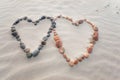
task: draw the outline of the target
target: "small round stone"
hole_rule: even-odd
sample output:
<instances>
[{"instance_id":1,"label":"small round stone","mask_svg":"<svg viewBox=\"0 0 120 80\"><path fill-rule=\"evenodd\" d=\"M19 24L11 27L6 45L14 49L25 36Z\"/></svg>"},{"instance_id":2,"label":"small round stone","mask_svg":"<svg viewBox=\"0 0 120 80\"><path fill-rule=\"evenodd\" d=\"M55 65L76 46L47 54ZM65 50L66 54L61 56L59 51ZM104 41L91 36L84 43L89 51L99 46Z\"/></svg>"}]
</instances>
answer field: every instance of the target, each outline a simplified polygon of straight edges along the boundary
<instances>
[{"instance_id":1,"label":"small round stone","mask_svg":"<svg viewBox=\"0 0 120 80\"><path fill-rule=\"evenodd\" d=\"M52 26L51 28L50 26L49 30L53 30Z\"/></svg>"},{"instance_id":2,"label":"small round stone","mask_svg":"<svg viewBox=\"0 0 120 80\"><path fill-rule=\"evenodd\" d=\"M90 39L90 43L95 44L95 40L94 39Z\"/></svg>"},{"instance_id":3,"label":"small round stone","mask_svg":"<svg viewBox=\"0 0 120 80\"><path fill-rule=\"evenodd\" d=\"M13 32L12 33L12 34L14 37L18 35L19 34L15 31Z\"/></svg>"},{"instance_id":4,"label":"small round stone","mask_svg":"<svg viewBox=\"0 0 120 80\"><path fill-rule=\"evenodd\" d=\"M93 38L96 42L98 39L98 32L96 30L93 35Z\"/></svg>"},{"instance_id":5,"label":"small round stone","mask_svg":"<svg viewBox=\"0 0 120 80\"><path fill-rule=\"evenodd\" d=\"M13 25L17 25L20 21L19 19L13 23Z\"/></svg>"},{"instance_id":6,"label":"small round stone","mask_svg":"<svg viewBox=\"0 0 120 80\"><path fill-rule=\"evenodd\" d=\"M31 58L33 55L30 53L26 53L27 58Z\"/></svg>"},{"instance_id":7,"label":"small round stone","mask_svg":"<svg viewBox=\"0 0 120 80\"><path fill-rule=\"evenodd\" d=\"M81 57L80 56L79 58L77 58L80 63L83 59Z\"/></svg>"},{"instance_id":8,"label":"small round stone","mask_svg":"<svg viewBox=\"0 0 120 80\"><path fill-rule=\"evenodd\" d=\"M89 47L93 48L94 46L95 45L91 43L90 42Z\"/></svg>"},{"instance_id":9,"label":"small round stone","mask_svg":"<svg viewBox=\"0 0 120 80\"><path fill-rule=\"evenodd\" d=\"M93 48L92 47L88 47L87 49L88 53L91 53Z\"/></svg>"},{"instance_id":10,"label":"small round stone","mask_svg":"<svg viewBox=\"0 0 120 80\"><path fill-rule=\"evenodd\" d=\"M51 30L49 30L48 33L49 34L53 31Z\"/></svg>"},{"instance_id":11,"label":"small round stone","mask_svg":"<svg viewBox=\"0 0 120 80\"><path fill-rule=\"evenodd\" d=\"M69 63L69 64L72 68L74 65L74 60L70 60Z\"/></svg>"},{"instance_id":12,"label":"small round stone","mask_svg":"<svg viewBox=\"0 0 120 80\"><path fill-rule=\"evenodd\" d=\"M94 27L94 31L98 31L98 28L96 27Z\"/></svg>"},{"instance_id":13,"label":"small round stone","mask_svg":"<svg viewBox=\"0 0 120 80\"><path fill-rule=\"evenodd\" d=\"M32 20L30 19L26 20L29 22L32 22Z\"/></svg>"},{"instance_id":14,"label":"small round stone","mask_svg":"<svg viewBox=\"0 0 120 80\"><path fill-rule=\"evenodd\" d=\"M66 53L65 52L65 50L62 46L60 49L59 47L59 52L62 54Z\"/></svg>"},{"instance_id":15,"label":"small round stone","mask_svg":"<svg viewBox=\"0 0 120 80\"><path fill-rule=\"evenodd\" d=\"M47 34L47 37L50 37L50 34Z\"/></svg>"},{"instance_id":16,"label":"small round stone","mask_svg":"<svg viewBox=\"0 0 120 80\"><path fill-rule=\"evenodd\" d=\"M42 45L46 45L46 41L42 41L41 43Z\"/></svg>"},{"instance_id":17,"label":"small round stone","mask_svg":"<svg viewBox=\"0 0 120 80\"><path fill-rule=\"evenodd\" d=\"M39 53L41 51L38 50L36 50L32 53L33 57L36 57Z\"/></svg>"},{"instance_id":18,"label":"small round stone","mask_svg":"<svg viewBox=\"0 0 120 80\"><path fill-rule=\"evenodd\" d=\"M43 36L43 41L47 41L48 39L48 37L46 35L44 38Z\"/></svg>"},{"instance_id":19,"label":"small round stone","mask_svg":"<svg viewBox=\"0 0 120 80\"><path fill-rule=\"evenodd\" d=\"M74 61L74 64L78 64L78 60L76 58Z\"/></svg>"},{"instance_id":20,"label":"small round stone","mask_svg":"<svg viewBox=\"0 0 120 80\"><path fill-rule=\"evenodd\" d=\"M55 38L54 39L55 41L60 40L59 36L57 35L53 37Z\"/></svg>"},{"instance_id":21,"label":"small round stone","mask_svg":"<svg viewBox=\"0 0 120 80\"><path fill-rule=\"evenodd\" d=\"M69 62L70 62L70 58L66 58L66 61Z\"/></svg>"},{"instance_id":22,"label":"small round stone","mask_svg":"<svg viewBox=\"0 0 120 80\"><path fill-rule=\"evenodd\" d=\"M30 53L30 48L26 48L24 51L24 52L29 53Z\"/></svg>"},{"instance_id":23,"label":"small round stone","mask_svg":"<svg viewBox=\"0 0 120 80\"><path fill-rule=\"evenodd\" d=\"M26 15L23 19L23 20L27 20L27 19Z\"/></svg>"},{"instance_id":24,"label":"small round stone","mask_svg":"<svg viewBox=\"0 0 120 80\"><path fill-rule=\"evenodd\" d=\"M75 26L79 26L79 24L78 23L74 23Z\"/></svg>"},{"instance_id":25,"label":"small round stone","mask_svg":"<svg viewBox=\"0 0 120 80\"><path fill-rule=\"evenodd\" d=\"M25 44L24 43L20 43L20 47L23 49L25 49Z\"/></svg>"},{"instance_id":26,"label":"small round stone","mask_svg":"<svg viewBox=\"0 0 120 80\"><path fill-rule=\"evenodd\" d=\"M67 59L67 55L65 54L63 54L63 56L66 60Z\"/></svg>"},{"instance_id":27,"label":"small round stone","mask_svg":"<svg viewBox=\"0 0 120 80\"><path fill-rule=\"evenodd\" d=\"M78 23L81 24L85 21L82 20L79 20Z\"/></svg>"},{"instance_id":28,"label":"small round stone","mask_svg":"<svg viewBox=\"0 0 120 80\"><path fill-rule=\"evenodd\" d=\"M13 32L17 30L15 28L11 28L11 32Z\"/></svg>"},{"instance_id":29,"label":"small round stone","mask_svg":"<svg viewBox=\"0 0 120 80\"><path fill-rule=\"evenodd\" d=\"M51 17L47 17L47 19L51 19Z\"/></svg>"},{"instance_id":30,"label":"small round stone","mask_svg":"<svg viewBox=\"0 0 120 80\"><path fill-rule=\"evenodd\" d=\"M46 16L43 16L39 19L42 20L46 18Z\"/></svg>"},{"instance_id":31,"label":"small round stone","mask_svg":"<svg viewBox=\"0 0 120 80\"><path fill-rule=\"evenodd\" d=\"M21 39L19 38L17 38L17 41L21 41Z\"/></svg>"},{"instance_id":32,"label":"small round stone","mask_svg":"<svg viewBox=\"0 0 120 80\"><path fill-rule=\"evenodd\" d=\"M21 36L18 35L16 35L16 39L17 39Z\"/></svg>"},{"instance_id":33,"label":"small round stone","mask_svg":"<svg viewBox=\"0 0 120 80\"><path fill-rule=\"evenodd\" d=\"M39 20L38 20L34 23L39 23Z\"/></svg>"},{"instance_id":34,"label":"small round stone","mask_svg":"<svg viewBox=\"0 0 120 80\"><path fill-rule=\"evenodd\" d=\"M56 25L56 21L55 23L53 20L52 25Z\"/></svg>"},{"instance_id":35,"label":"small round stone","mask_svg":"<svg viewBox=\"0 0 120 80\"><path fill-rule=\"evenodd\" d=\"M80 57L82 58L82 60L86 58L84 56Z\"/></svg>"},{"instance_id":36,"label":"small round stone","mask_svg":"<svg viewBox=\"0 0 120 80\"><path fill-rule=\"evenodd\" d=\"M89 56L89 52L88 54L87 52L82 55L86 58L90 57Z\"/></svg>"},{"instance_id":37,"label":"small round stone","mask_svg":"<svg viewBox=\"0 0 120 80\"><path fill-rule=\"evenodd\" d=\"M43 45L40 45L38 48L38 50L41 50L43 47Z\"/></svg>"},{"instance_id":38,"label":"small round stone","mask_svg":"<svg viewBox=\"0 0 120 80\"><path fill-rule=\"evenodd\" d=\"M56 43L56 47L58 48L62 47L62 42L59 40L57 40Z\"/></svg>"}]
</instances>

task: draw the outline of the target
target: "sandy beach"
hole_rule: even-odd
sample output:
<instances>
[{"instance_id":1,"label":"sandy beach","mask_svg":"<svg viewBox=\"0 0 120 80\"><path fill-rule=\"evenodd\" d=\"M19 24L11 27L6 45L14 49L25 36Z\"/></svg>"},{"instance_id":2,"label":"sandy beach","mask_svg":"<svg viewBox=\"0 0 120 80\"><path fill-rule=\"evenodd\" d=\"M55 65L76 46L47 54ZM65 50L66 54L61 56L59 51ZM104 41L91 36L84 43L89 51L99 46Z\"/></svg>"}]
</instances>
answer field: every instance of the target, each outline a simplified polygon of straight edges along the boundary
<instances>
[{"instance_id":1,"label":"sandy beach","mask_svg":"<svg viewBox=\"0 0 120 80\"><path fill-rule=\"evenodd\" d=\"M0 80L120 80L120 0L1 0L0 3ZM62 15L71 17L75 21L79 19L83 19L85 18L94 23L99 29L99 41L97 41L95 45L92 53L89 58L84 60L84 61L73 67L70 67L68 64L58 51L58 50L55 45L55 43L53 39L53 35L51 35L51 36L47 42L47 44L43 49L39 55L30 59L27 59L25 54L21 49L17 40L12 36L11 37L11 33L10 29L14 21L22 17L27 16L33 20L34 21L38 19L42 16L44 15L48 16L52 16L52 17L60 15L61 14ZM86 47L87 46L92 33L92 29L87 24L83 24L77 27L72 25L71 24L71 23L64 19L59 19L55 22L57 23L56 27L58 27L56 29L60 36L62 40L68 56L73 59L80 55L85 51ZM17 25L16 28L25 44L30 47L32 51L36 49L41 40L46 34L50 25L50 21L46 20L44 20L36 26L30 23L24 22L24 21Z\"/></svg>"}]
</instances>

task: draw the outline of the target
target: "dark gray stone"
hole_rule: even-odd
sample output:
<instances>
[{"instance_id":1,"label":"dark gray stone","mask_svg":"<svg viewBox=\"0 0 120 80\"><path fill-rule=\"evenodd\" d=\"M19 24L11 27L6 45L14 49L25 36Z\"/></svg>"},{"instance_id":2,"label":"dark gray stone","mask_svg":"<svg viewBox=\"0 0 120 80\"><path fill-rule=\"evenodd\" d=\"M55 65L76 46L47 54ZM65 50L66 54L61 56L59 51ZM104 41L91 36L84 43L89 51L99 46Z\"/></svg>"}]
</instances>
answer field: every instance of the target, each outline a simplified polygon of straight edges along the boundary
<instances>
[{"instance_id":1,"label":"dark gray stone","mask_svg":"<svg viewBox=\"0 0 120 80\"><path fill-rule=\"evenodd\" d=\"M30 53L26 53L27 58L31 58L32 56L32 54Z\"/></svg>"}]
</instances>

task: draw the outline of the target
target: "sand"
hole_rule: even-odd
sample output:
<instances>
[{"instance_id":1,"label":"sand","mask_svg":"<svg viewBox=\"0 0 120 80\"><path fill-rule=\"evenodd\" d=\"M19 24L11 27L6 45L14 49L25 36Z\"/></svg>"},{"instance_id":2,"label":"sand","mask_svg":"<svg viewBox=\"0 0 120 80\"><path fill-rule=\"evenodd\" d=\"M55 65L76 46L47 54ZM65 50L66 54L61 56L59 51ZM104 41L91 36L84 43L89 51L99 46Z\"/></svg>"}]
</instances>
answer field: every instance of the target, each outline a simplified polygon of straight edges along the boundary
<instances>
[{"instance_id":1,"label":"sand","mask_svg":"<svg viewBox=\"0 0 120 80\"><path fill-rule=\"evenodd\" d=\"M1 0L0 3L0 80L120 80L120 5L120 1L118 0ZM37 57L31 59L27 59L24 52L20 49L19 45L15 38L14 39L11 35L10 28L14 21L22 17L27 16L35 21L43 15L51 16L55 16L60 15L60 14L71 17L75 20L86 18L98 26L99 30L99 40L96 44L92 53L89 58L85 60L77 65L73 67L70 67L58 51L54 43L55 43L51 35L47 43L47 44L41 52ZM57 24L57 31L59 34L62 40L66 50L67 54L70 58L74 58L80 55L84 52L87 45L88 45L89 39L91 37L92 31L88 24L83 24L78 27L73 26L67 21L63 19L56 20ZM46 20L37 25L36 27L32 24L26 23L28 22L23 22L16 26L18 31L21 36L22 39L28 47L32 50L36 49L42 38L46 33L50 25L49 21Z\"/></svg>"}]
</instances>

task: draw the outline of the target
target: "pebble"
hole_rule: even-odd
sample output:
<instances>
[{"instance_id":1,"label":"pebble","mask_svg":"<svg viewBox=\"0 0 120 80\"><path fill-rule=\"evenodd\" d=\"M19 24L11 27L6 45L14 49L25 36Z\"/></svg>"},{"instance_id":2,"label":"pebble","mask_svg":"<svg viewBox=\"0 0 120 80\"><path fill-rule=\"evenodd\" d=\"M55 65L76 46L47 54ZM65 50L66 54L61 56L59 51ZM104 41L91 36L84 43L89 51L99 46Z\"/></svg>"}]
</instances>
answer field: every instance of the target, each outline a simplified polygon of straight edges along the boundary
<instances>
[{"instance_id":1,"label":"pebble","mask_svg":"<svg viewBox=\"0 0 120 80\"><path fill-rule=\"evenodd\" d=\"M30 53L26 53L27 58L31 58L32 56L32 54Z\"/></svg>"},{"instance_id":2,"label":"pebble","mask_svg":"<svg viewBox=\"0 0 120 80\"><path fill-rule=\"evenodd\" d=\"M72 68L74 65L74 60L70 60L69 63L69 64Z\"/></svg>"},{"instance_id":3,"label":"pebble","mask_svg":"<svg viewBox=\"0 0 120 80\"><path fill-rule=\"evenodd\" d=\"M39 53L41 51L38 50L36 50L32 53L33 57L36 57Z\"/></svg>"},{"instance_id":4,"label":"pebble","mask_svg":"<svg viewBox=\"0 0 120 80\"><path fill-rule=\"evenodd\" d=\"M42 41L41 43L42 45L46 45L46 41Z\"/></svg>"},{"instance_id":5,"label":"pebble","mask_svg":"<svg viewBox=\"0 0 120 80\"><path fill-rule=\"evenodd\" d=\"M30 48L26 48L24 51L24 52L29 53L30 53Z\"/></svg>"},{"instance_id":6,"label":"pebble","mask_svg":"<svg viewBox=\"0 0 120 80\"><path fill-rule=\"evenodd\" d=\"M25 49L25 44L24 43L20 43L20 47L23 49Z\"/></svg>"}]
</instances>

